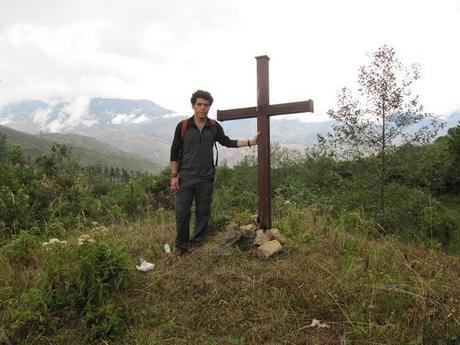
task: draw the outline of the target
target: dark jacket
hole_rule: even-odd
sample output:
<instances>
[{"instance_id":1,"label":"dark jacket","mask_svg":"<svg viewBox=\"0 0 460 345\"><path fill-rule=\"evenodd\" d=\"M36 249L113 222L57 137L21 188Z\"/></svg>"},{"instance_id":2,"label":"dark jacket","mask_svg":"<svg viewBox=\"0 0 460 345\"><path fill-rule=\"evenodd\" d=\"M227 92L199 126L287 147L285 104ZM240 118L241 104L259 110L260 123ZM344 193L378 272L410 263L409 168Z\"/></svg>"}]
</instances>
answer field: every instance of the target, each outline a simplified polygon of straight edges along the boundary
<instances>
[{"instance_id":1,"label":"dark jacket","mask_svg":"<svg viewBox=\"0 0 460 345\"><path fill-rule=\"evenodd\" d=\"M181 121L176 127L171 148L170 161L179 161L179 171L182 176L208 177L214 175L214 168L213 147L215 140L225 147L237 147L237 140L233 140L226 136L222 127L216 120L211 125L209 120L203 128L201 132L195 124L193 116L188 119L189 123L185 132L181 139Z\"/></svg>"}]
</instances>

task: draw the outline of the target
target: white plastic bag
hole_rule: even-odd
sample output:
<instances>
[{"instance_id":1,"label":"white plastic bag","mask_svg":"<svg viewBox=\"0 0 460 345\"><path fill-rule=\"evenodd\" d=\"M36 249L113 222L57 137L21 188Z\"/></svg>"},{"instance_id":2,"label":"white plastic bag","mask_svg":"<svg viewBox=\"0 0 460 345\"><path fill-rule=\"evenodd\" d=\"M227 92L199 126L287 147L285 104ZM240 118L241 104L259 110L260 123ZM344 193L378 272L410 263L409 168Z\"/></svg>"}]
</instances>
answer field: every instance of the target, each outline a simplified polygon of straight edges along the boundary
<instances>
[{"instance_id":1,"label":"white plastic bag","mask_svg":"<svg viewBox=\"0 0 460 345\"><path fill-rule=\"evenodd\" d=\"M154 264L144 260L145 259L140 259L140 265L136 265L136 268L138 271L147 272L154 269L155 265Z\"/></svg>"}]
</instances>

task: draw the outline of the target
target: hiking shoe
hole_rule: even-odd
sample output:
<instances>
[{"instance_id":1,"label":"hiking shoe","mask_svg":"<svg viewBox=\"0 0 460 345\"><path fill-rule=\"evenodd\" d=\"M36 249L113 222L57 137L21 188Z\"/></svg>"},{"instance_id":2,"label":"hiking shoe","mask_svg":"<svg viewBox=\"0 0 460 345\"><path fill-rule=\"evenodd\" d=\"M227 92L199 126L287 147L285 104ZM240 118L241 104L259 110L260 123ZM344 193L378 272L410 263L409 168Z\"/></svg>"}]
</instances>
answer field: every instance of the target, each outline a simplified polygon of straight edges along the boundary
<instances>
[{"instance_id":1,"label":"hiking shoe","mask_svg":"<svg viewBox=\"0 0 460 345\"><path fill-rule=\"evenodd\" d=\"M189 253L189 250L184 248L176 248L172 253L171 252L172 256L176 257L183 256Z\"/></svg>"},{"instance_id":2,"label":"hiking shoe","mask_svg":"<svg viewBox=\"0 0 460 345\"><path fill-rule=\"evenodd\" d=\"M200 241L191 241L190 243L190 247L193 248L199 248L203 246L204 245L204 241L202 240Z\"/></svg>"}]
</instances>

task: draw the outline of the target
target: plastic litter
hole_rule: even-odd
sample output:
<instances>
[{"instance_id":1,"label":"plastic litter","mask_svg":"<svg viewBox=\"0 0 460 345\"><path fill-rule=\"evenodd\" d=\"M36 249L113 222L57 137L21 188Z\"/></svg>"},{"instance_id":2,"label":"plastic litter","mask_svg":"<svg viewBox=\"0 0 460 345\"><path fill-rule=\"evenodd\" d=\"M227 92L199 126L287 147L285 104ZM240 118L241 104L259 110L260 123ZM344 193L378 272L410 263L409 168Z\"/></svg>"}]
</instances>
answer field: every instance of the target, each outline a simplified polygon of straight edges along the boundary
<instances>
[{"instance_id":1,"label":"plastic litter","mask_svg":"<svg viewBox=\"0 0 460 345\"><path fill-rule=\"evenodd\" d=\"M311 327L316 328L314 327L321 328L330 328L330 326L329 325L325 323L321 323L320 320L314 319L313 319L311 324L307 327Z\"/></svg>"},{"instance_id":2,"label":"plastic litter","mask_svg":"<svg viewBox=\"0 0 460 345\"><path fill-rule=\"evenodd\" d=\"M170 254L171 253L171 249L169 245L170 244L166 244L165 243L164 248L166 254Z\"/></svg>"},{"instance_id":3,"label":"plastic litter","mask_svg":"<svg viewBox=\"0 0 460 345\"><path fill-rule=\"evenodd\" d=\"M136 269L139 271L143 272L147 272L154 269L155 265L154 264L147 261L143 259L140 259L140 265L136 265Z\"/></svg>"}]
</instances>

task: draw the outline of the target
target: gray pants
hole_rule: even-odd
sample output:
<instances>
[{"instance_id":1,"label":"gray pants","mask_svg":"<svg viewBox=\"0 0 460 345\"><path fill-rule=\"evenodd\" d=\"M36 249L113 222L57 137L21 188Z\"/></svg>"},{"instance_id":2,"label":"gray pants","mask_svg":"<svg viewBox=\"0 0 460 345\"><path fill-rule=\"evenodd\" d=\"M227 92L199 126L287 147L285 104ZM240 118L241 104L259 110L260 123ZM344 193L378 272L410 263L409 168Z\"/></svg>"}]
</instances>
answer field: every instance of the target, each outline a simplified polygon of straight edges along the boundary
<instances>
[{"instance_id":1,"label":"gray pants","mask_svg":"<svg viewBox=\"0 0 460 345\"><path fill-rule=\"evenodd\" d=\"M176 216L176 248L188 249L189 243L199 245L204 241L207 231L207 227L210 216L213 190L213 178L184 177L180 177L179 184L179 189L176 194L175 214ZM191 239L189 230L190 224L192 201L195 200L195 231Z\"/></svg>"}]
</instances>

